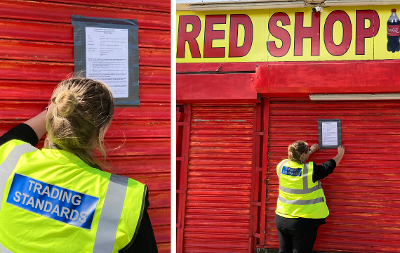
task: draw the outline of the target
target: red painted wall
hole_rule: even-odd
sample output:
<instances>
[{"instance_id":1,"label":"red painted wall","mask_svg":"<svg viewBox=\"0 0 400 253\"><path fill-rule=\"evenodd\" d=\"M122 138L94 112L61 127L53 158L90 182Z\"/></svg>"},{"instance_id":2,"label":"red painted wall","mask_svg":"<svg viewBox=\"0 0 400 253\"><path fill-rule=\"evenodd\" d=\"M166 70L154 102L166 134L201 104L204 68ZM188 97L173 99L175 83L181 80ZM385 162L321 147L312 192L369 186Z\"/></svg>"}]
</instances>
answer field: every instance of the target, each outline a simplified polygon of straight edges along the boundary
<instances>
[{"instance_id":1,"label":"red painted wall","mask_svg":"<svg viewBox=\"0 0 400 253\"><path fill-rule=\"evenodd\" d=\"M267 145L268 159L266 169L267 192L266 205L266 237L265 248L278 248L279 242L274 220L279 184L276 167L280 161L287 158L287 146L297 140L305 140L311 145L318 142L318 119L341 119L342 143L346 149L344 157L332 173L321 181L330 213L324 225L320 226L317 239L314 247L314 251L337 252L398 252L399 224L399 196L400 184L397 176L398 150L400 127L400 105L399 101L311 101L307 99L270 99L268 108L269 114L267 119L269 123L268 130L269 140ZM308 160L320 164L334 157L337 153L337 149L326 149L317 151Z\"/></svg>"},{"instance_id":2,"label":"red painted wall","mask_svg":"<svg viewBox=\"0 0 400 253\"><path fill-rule=\"evenodd\" d=\"M274 96L279 95L283 96L294 95L299 96L299 93L303 95L326 93L391 93L400 92L400 80L395 77L396 70L400 68L400 60L378 60L373 61L361 61L309 62L281 62L264 64L260 64L256 69L256 75L255 79L257 92L264 96Z\"/></svg>"},{"instance_id":3,"label":"red painted wall","mask_svg":"<svg viewBox=\"0 0 400 253\"><path fill-rule=\"evenodd\" d=\"M254 252L254 240L253 225L257 226L252 214L253 203L257 200L251 183L259 181L255 178L255 157L254 153L255 141L254 132L258 131L255 126L257 106L245 103L241 104L201 103L185 106L185 114L182 144L182 159L181 174L176 174L180 180L178 199L179 203L177 210L177 252Z\"/></svg>"},{"instance_id":4,"label":"red painted wall","mask_svg":"<svg viewBox=\"0 0 400 253\"><path fill-rule=\"evenodd\" d=\"M204 101L218 101L230 102L257 99L257 94L266 97L306 97L310 94L339 93L400 93L400 79L395 76L396 70L400 68L400 60L376 60L374 61L344 61L300 62L269 62L233 63L205 63L177 64L177 101L183 102Z\"/></svg>"},{"instance_id":5,"label":"red painted wall","mask_svg":"<svg viewBox=\"0 0 400 253\"><path fill-rule=\"evenodd\" d=\"M217 100L218 101L241 102L241 101L256 102L257 100L257 93L255 88L255 84L251 79L253 75L251 74L220 74L216 75L208 74L190 75L192 74L179 74L176 78L176 97L177 101L194 102L200 101L202 102L213 101Z\"/></svg>"},{"instance_id":6,"label":"red painted wall","mask_svg":"<svg viewBox=\"0 0 400 253\"><path fill-rule=\"evenodd\" d=\"M106 135L106 140L110 164L114 167L113 172L131 177L148 185L150 202L149 213L160 252L171 252L170 228L170 105L170 1L156 0L113 0L100 0L94 1L84 0L34 1L2 0L0 6L0 134L42 111L46 106L55 85L74 70L73 47L73 29L70 23L70 15L80 15L98 17L137 19L139 28L139 97L141 101L140 108L117 108L114 120Z\"/></svg>"},{"instance_id":7,"label":"red painted wall","mask_svg":"<svg viewBox=\"0 0 400 253\"><path fill-rule=\"evenodd\" d=\"M307 135L314 123L308 122L310 115L321 117L330 115L334 118L342 118L344 123L347 118L354 129L342 128L350 135L346 149L349 159L356 160L363 156L357 152L369 152L368 150L358 151L358 140L369 139L371 134L378 142L381 135L394 133L393 126L384 126L392 129L385 131L375 125L393 116L390 107L397 106L398 102L356 102L357 106L346 107L349 102L317 102L319 112L314 112L314 104L307 98L311 94L338 93L400 93L400 80L394 76L400 65L400 60L383 60L377 61L292 62L258 63L207 63L177 64L177 100L182 103L194 105L200 102L206 102L217 107L226 103L233 103L239 101L250 101L264 97L263 120L263 148L258 150L262 155L262 183L260 187L261 203L259 222L255 235L260 239L256 242L258 248L277 248L277 240L273 222L273 213L276 202L276 186L275 177L272 170L277 162L275 155L284 151L288 144L275 143L275 138L285 141L308 138L311 143L315 136ZM342 196L330 188L330 183L338 179L334 178L327 185L327 199L331 195L333 206L332 224L322 228L315 249L328 251L349 250L367 252L388 252L397 243L386 233L375 240L376 236L367 239L366 233L376 233L381 230L373 216L380 214L383 220L391 219L383 211L376 215L373 206L380 204L379 201L368 196L368 187L360 189L354 197ZM269 99L279 98L290 103L303 100L308 107L290 107L284 102L277 112L285 114L275 126L275 105L270 104ZM305 132L292 129L286 133L279 122L296 118L305 114L304 122L300 120L296 123L310 129ZM191 241L202 240L196 247L209 247L202 234L183 230L182 241L189 237ZM376 176L364 172L353 183L357 185L364 184L366 179L373 180ZM341 180L348 175L343 176L352 164L347 164L345 159L338 176ZM180 242L176 245L181 252L190 252L189 244ZM371 124L364 124L364 114L374 113L375 118L368 118ZM350 198L350 203L355 202L357 206L347 205L342 210L340 204ZM320 163L334 156L332 152L328 151L330 157L324 155L316 162ZM348 220L342 224L338 218L342 213L346 213ZM384 150L380 149L381 156L392 160L392 156ZM197 180L206 182L207 177L196 174ZM190 199L197 199L203 195L194 193ZM356 198L367 198L368 202L363 204ZM328 243L333 232L335 243ZM186 210L182 208L182 212L188 212L191 206L186 204ZM190 138L194 138L197 133L191 130ZM377 247L379 241L385 242L385 246ZM360 225L364 227L365 233L356 228ZM379 110L383 104L387 105L387 110ZM252 212L249 207L250 215L257 216L257 212ZM218 240L226 240L230 238L226 235ZM340 240L345 240L347 244L341 245ZM344 109L332 111L331 107ZM357 217L358 221L353 221L351 217ZM360 124L352 123L355 118ZM360 216L367 217L367 223ZM267 216L262 214L267 210ZM351 243L357 241L357 246ZM204 170L210 169L205 165ZM356 172L348 171L351 175ZM390 201L397 201L394 197ZM352 232L351 239L347 239ZM376 183L377 188L382 186ZM388 182L395 186L394 182Z\"/></svg>"}]
</instances>

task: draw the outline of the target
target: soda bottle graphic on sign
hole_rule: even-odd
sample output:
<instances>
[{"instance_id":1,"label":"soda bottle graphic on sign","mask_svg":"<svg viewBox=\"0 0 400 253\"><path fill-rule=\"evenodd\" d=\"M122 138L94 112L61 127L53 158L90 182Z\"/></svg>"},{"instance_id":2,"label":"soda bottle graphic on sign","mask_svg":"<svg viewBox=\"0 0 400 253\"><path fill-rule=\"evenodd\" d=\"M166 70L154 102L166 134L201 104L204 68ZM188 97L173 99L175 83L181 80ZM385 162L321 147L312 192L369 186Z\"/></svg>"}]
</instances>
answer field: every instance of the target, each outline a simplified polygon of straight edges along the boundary
<instances>
[{"instance_id":1,"label":"soda bottle graphic on sign","mask_svg":"<svg viewBox=\"0 0 400 253\"><path fill-rule=\"evenodd\" d=\"M396 9L391 9L392 13L388 20L387 25L387 35L388 39L387 48L388 51L393 53L400 50L400 45L399 41L400 37L400 22L398 17L396 14Z\"/></svg>"}]
</instances>

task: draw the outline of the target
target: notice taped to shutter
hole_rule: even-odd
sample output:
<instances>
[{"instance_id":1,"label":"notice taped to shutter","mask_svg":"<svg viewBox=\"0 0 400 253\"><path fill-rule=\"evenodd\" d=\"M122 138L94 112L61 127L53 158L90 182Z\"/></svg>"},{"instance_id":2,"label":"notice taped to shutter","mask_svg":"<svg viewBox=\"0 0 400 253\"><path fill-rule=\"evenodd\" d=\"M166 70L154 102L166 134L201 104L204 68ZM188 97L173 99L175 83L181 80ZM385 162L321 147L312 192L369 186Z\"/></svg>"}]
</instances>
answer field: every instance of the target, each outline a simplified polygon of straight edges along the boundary
<instances>
[{"instance_id":1,"label":"notice taped to shutter","mask_svg":"<svg viewBox=\"0 0 400 253\"><path fill-rule=\"evenodd\" d=\"M341 120L339 119L318 119L318 129L319 137L318 135L319 142L321 149L332 149L336 148L342 144L341 137Z\"/></svg>"},{"instance_id":2,"label":"notice taped to shutter","mask_svg":"<svg viewBox=\"0 0 400 253\"><path fill-rule=\"evenodd\" d=\"M128 29L119 29L90 27L86 27L86 77L88 78L102 80L109 86L113 94L114 98L128 98L128 93L129 78L128 73Z\"/></svg>"},{"instance_id":3,"label":"notice taped to shutter","mask_svg":"<svg viewBox=\"0 0 400 253\"><path fill-rule=\"evenodd\" d=\"M71 15L71 22L74 28L74 70L76 74L84 73L86 78L102 81L109 86L113 94L115 102L117 106L132 107L140 107L139 90L138 29L137 21L129 19L117 19L77 16L79 15Z\"/></svg>"}]
</instances>

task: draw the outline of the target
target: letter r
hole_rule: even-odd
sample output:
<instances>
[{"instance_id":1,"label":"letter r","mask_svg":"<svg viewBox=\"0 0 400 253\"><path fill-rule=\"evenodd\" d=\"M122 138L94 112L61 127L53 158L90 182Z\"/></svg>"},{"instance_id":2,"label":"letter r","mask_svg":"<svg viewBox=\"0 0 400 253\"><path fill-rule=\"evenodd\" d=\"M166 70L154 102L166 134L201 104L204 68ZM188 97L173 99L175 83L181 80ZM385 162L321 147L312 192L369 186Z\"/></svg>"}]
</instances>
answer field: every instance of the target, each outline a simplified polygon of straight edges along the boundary
<instances>
[{"instance_id":1,"label":"letter r","mask_svg":"<svg viewBox=\"0 0 400 253\"><path fill-rule=\"evenodd\" d=\"M189 48L191 52L193 58L201 58L198 42L196 40L200 33L201 27L201 22L199 17L194 15L185 15L179 17L178 33L177 46L177 58L185 58L185 50L186 42L188 42ZM191 24L193 28L190 32L186 31L189 24Z\"/></svg>"}]
</instances>

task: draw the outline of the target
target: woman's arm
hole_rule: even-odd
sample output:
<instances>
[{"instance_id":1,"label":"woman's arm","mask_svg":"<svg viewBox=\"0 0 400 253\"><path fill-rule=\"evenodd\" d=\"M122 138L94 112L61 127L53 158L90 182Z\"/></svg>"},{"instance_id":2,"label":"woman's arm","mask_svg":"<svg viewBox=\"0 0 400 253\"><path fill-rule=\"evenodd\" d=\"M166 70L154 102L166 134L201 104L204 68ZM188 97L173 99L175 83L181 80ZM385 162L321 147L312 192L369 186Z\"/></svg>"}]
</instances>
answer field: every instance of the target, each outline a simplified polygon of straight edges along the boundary
<instances>
[{"instance_id":1,"label":"woman's arm","mask_svg":"<svg viewBox=\"0 0 400 253\"><path fill-rule=\"evenodd\" d=\"M314 163L314 169L312 177L313 178L313 182L315 182L322 179L326 177L333 172L333 171L339 163L343 157L345 151L343 146L342 145L338 147L338 153L335 157L320 165L318 165Z\"/></svg>"},{"instance_id":2,"label":"woman's arm","mask_svg":"<svg viewBox=\"0 0 400 253\"><path fill-rule=\"evenodd\" d=\"M158 253L158 249L151 223L149 216L146 209L143 215L141 223L139 225L139 229L135 239L129 247L119 252L129 253L127 252L138 253Z\"/></svg>"},{"instance_id":3,"label":"woman's arm","mask_svg":"<svg viewBox=\"0 0 400 253\"><path fill-rule=\"evenodd\" d=\"M32 118L24 122L24 123L28 125L33 129L37 136L39 141L42 138L46 132L46 116L47 110L45 110L40 113Z\"/></svg>"},{"instance_id":4,"label":"woman's arm","mask_svg":"<svg viewBox=\"0 0 400 253\"><path fill-rule=\"evenodd\" d=\"M344 146L340 145L337 149L338 150L338 154L333 158L331 159L335 160L336 164L336 166L339 165L340 162L343 157L345 150ZM308 152L305 154L304 155L304 162L308 160L309 156L314 153L320 148L318 144L313 144L310 149L310 152Z\"/></svg>"},{"instance_id":5,"label":"woman's arm","mask_svg":"<svg viewBox=\"0 0 400 253\"><path fill-rule=\"evenodd\" d=\"M307 153L303 155L303 161L304 163L308 160L310 155L316 152L320 148L318 144L313 144L311 147L309 152L305 152Z\"/></svg>"},{"instance_id":6,"label":"woman's arm","mask_svg":"<svg viewBox=\"0 0 400 253\"><path fill-rule=\"evenodd\" d=\"M123 249L118 252L123 253L158 253L158 249L150 219L147 210L150 205L148 198L148 193L146 193L145 207L144 209L143 216L141 221L138 225L139 227L135 238L133 238L131 242Z\"/></svg>"},{"instance_id":7,"label":"woman's arm","mask_svg":"<svg viewBox=\"0 0 400 253\"><path fill-rule=\"evenodd\" d=\"M21 124L18 125L12 128L7 132L0 136L0 146L7 142L14 139L23 141L29 143L33 146L36 146L46 131L45 125L46 117L46 110L37 115Z\"/></svg>"},{"instance_id":8,"label":"woman's arm","mask_svg":"<svg viewBox=\"0 0 400 253\"><path fill-rule=\"evenodd\" d=\"M345 150L343 146L341 145L340 145L337 150L338 150L338 154L333 158L331 159L335 160L336 164L336 166L339 165L340 162L343 157L343 156L345 152Z\"/></svg>"}]
</instances>

